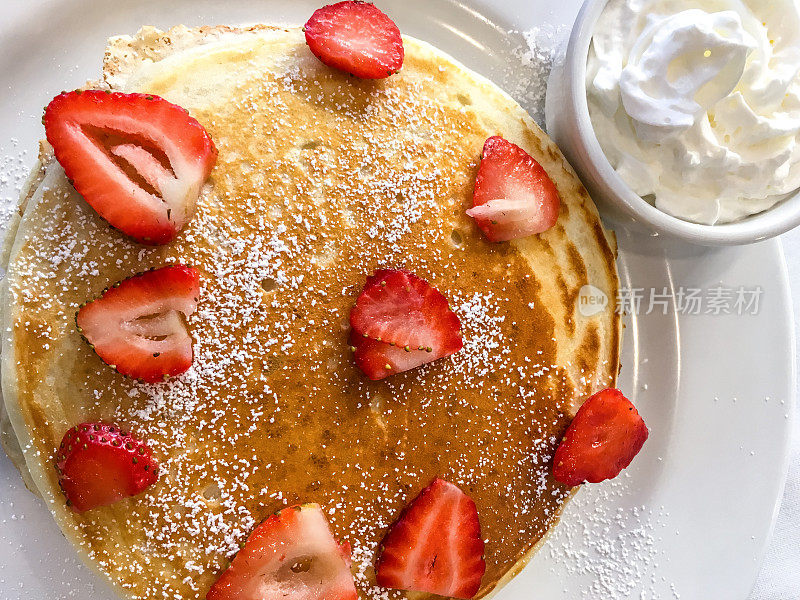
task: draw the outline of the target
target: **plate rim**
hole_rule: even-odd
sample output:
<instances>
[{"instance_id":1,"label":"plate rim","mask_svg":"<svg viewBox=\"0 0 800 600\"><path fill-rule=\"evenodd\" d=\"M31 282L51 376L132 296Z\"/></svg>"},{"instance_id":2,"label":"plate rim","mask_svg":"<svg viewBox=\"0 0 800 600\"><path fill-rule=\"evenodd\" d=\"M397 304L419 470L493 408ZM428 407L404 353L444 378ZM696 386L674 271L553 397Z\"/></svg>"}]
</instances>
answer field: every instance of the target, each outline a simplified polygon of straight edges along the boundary
<instances>
[{"instance_id":1,"label":"plate rim","mask_svg":"<svg viewBox=\"0 0 800 600\"><path fill-rule=\"evenodd\" d=\"M791 460L793 437L794 429L793 425L797 417L797 401L800 394L798 390L798 369L797 322L794 315L794 299L790 282L789 273L782 236L778 236L768 242L777 253L778 264L781 276L779 282L783 290L781 301L784 307L784 319L788 326L788 342L790 350L788 358L789 364L786 395L787 401L787 425L783 430L782 461L780 468L782 475L778 485L778 492L774 505L765 541L760 550L757 560L757 573L745 598L749 598L754 591L773 537L784 498Z\"/></svg>"}]
</instances>

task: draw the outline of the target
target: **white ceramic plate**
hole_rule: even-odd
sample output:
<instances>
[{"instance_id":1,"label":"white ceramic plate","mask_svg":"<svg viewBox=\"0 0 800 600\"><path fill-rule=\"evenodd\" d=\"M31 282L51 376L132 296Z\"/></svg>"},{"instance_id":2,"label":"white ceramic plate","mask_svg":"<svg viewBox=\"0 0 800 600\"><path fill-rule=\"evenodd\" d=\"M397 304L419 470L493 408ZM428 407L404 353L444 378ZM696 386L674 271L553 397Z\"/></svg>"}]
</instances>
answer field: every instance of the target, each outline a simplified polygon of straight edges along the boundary
<instances>
[{"instance_id":1,"label":"white ceramic plate","mask_svg":"<svg viewBox=\"0 0 800 600\"><path fill-rule=\"evenodd\" d=\"M623 478L582 490L568 509L554 535L525 571L500 593L497 600L618 599L745 600L754 581L781 495L786 469L794 377L793 330L785 264L778 242L721 250L669 247L656 238L637 238L622 229L619 233L623 287L644 289L641 313L627 317L621 386L640 408L653 433L644 450ZM142 24L156 25L273 22L302 23L322 0L172 0L2 0L0 14L0 200L11 199L34 158L42 107L60 90L72 88L97 75L106 37L135 31ZM536 28L544 45L564 35L578 11L580 0L381 0L378 4L394 17L403 31L431 42L506 88L534 114L541 108L541 85L520 56L527 47L519 32ZM25 490L11 464L3 456L0 460L0 597L6 600L113 599L110 589L78 562L41 503ZM758 314L736 314L719 314L682 315L675 304L681 289L702 289L709 303L716 287L735 293L741 287L762 289ZM667 301L647 313L651 287Z\"/></svg>"}]
</instances>

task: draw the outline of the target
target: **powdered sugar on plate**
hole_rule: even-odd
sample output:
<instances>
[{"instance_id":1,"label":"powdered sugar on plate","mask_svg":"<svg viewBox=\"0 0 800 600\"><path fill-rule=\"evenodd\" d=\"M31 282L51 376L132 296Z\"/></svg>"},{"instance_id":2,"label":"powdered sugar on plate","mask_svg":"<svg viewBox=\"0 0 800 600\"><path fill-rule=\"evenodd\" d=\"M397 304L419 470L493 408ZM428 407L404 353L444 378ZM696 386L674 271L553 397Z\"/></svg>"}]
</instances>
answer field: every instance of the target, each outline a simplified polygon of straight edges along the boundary
<instances>
[{"instance_id":1,"label":"powdered sugar on plate","mask_svg":"<svg viewBox=\"0 0 800 600\"><path fill-rule=\"evenodd\" d=\"M569 31L568 26L547 24L524 31L514 31L508 32L515 37L521 36L525 43L516 47L512 52L518 63L510 66L506 76L509 87L507 91L525 107L540 127L545 128L545 102L548 78L555 62L563 58Z\"/></svg>"},{"instance_id":2,"label":"powdered sugar on plate","mask_svg":"<svg viewBox=\"0 0 800 600\"><path fill-rule=\"evenodd\" d=\"M603 600L629 598L640 600L677 600L681 597L674 585L668 585L670 596L663 595L665 584L660 574L660 565L669 559L660 548L659 537L677 534L667 526L669 514L664 507L629 506L629 475L624 473L618 479L582 489L564 511L561 521L546 541L541 551L554 561L573 582L581 581L581 600Z\"/></svg>"}]
</instances>

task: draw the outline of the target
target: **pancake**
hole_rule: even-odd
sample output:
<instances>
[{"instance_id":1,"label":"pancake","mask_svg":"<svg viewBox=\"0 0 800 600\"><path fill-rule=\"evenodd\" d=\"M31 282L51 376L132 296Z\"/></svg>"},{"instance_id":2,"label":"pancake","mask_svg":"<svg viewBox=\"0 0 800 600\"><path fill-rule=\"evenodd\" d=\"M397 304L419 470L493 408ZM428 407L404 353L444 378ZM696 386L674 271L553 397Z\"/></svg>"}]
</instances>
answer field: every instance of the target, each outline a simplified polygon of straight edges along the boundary
<instances>
[{"instance_id":1,"label":"pancake","mask_svg":"<svg viewBox=\"0 0 800 600\"><path fill-rule=\"evenodd\" d=\"M408 502L437 475L454 482L476 501L486 546L487 569L479 596L489 595L518 571L554 524L573 491L551 478L551 457L582 397L615 383L619 362L619 319L610 305L590 317L578 311L579 290L590 283L615 299L618 286L613 237L604 230L593 203L560 152L516 102L498 88L426 43L405 36L406 59L402 72L383 81L362 81L326 68L309 52L300 29L257 28L143 29L134 37L113 38L105 56L102 86L158 94L188 109L209 131L219 150L219 160L198 202L197 214L173 244L161 247L139 246L108 226L71 188L60 166L45 153L11 245L3 291L2 391L27 470L62 530L86 561L128 598L201 599L256 523L283 506L315 501L325 509L336 537L353 545L353 572L361 598L427 598L425 594L391 592L374 586L373 561L382 536ZM188 373L162 384L146 384L123 377L102 362L74 329L76 308L115 282L169 261L191 264L202 273L200 304L188 321L196 359ZM451 357L371 383L355 368L348 345L348 314L368 275L379 267L406 268L425 278L446 296L462 323L465 348ZM84 420L114 421L148 442L162 466L159 482L138 496L78 515L65 506L53 464L54 453L66 429ZM543 164L563 198L557 225L546 233L506 244L489 244L466 213L484 139L497 133L521 146Z\"/></svg>"}]
</instances>

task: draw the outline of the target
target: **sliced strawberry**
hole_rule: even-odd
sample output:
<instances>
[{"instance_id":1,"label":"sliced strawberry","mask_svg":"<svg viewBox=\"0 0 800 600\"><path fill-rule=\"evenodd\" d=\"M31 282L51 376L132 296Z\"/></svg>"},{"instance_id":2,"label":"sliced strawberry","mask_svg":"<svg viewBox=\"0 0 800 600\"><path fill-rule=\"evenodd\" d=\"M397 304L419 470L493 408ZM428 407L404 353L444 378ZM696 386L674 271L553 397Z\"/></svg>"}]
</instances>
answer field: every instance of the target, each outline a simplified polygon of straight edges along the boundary
<instances>
[{"instance_id":1,"label":"sliced strawberry","mask_svg":"<svg viewBox=\"0 0 800 600\"><path fill-rule=\"evenodd\" d=\"M586 481L595 483L616 477L622 470L628 466L641 449L649 434L648 428L634 406L618 389L606 389L592 396L584 402L566 432L564 437L555 454L553 473L557 480L569 486L576 486Z\"/></svg>"},{"instance_id":2,"label":"sliced strawberry","mask_svg":"<svg viewBox=\"0 0 800 600\"><path fill-rule=\"evenodd\" d=\"M350 567L352 563L352 545L347 541L339 543L339 547L340 553L347 566Z\"/></svg>"},{"instance_id":3,"label":"sliced strawberry","mask_svg":"<svg viewBox=\"0 0 800 600\"><path fill-rule=\"evenodd\" d=\"M426 281L409 272L400 270L379 270L369 278L350 315L350 323L355 336L351 336L351 344L356 350L356 360L364 372L373 379L379 379L394 373L404 371L454 353L463 347L458 317L450 310L447 299Z\"/></svg>"},{"instance_id":4,"label":"sliced strawberry","mask_svg":"<svg viewBox=\"0 0 800 600\"><path fill-rule=\"evenodd\" d=\"M351 332L350 344L353 349L356 364L363 373L373 380L379 380L394 374L410 370L432 361L431 354L425 350L408 350L379 341Z\"/></svg>"},{"instance_id":5,"label":"sliced strawberry","mask_svg":"<svg viewBox=\"0 0 800 600\"><path fill-rule=\"evenodd\" d=\"M59 477L59 482L68 502L75 511L82 512L114 503L126 497L135 496L153 484L158 479L158 466L149 447L143 442L124 432L118 427L102 423L83 423L70 429L65 435L56 456L56 467Z\"/></svg>"},{"instance_id":6,"label":"sliced strawberry","mask_svg":"<svg viewBox=\"0 0 800 600\"><path fill-rule=\"evenodd\" d=\"M157 245L170 242L191 218L202 186L216 162L217 150L204 128L182 108L154 95L87 90L62 93L51 101L44 113L46 136L67 176L84 199L111 225L140 242Z\"/></svg>"},{"instance_id":7,"label":"sliced strawberry","mask_svg":"<svg viewBox=\"0 0 800 600\"><path fill-rule=\"evenodd\" d=\"M494 242L506 241L544 232L554 226L558 217L560 198L556 187L541 165L520 147L498 136L488 138L484 145L481 162L475 183L472 208L466 211L469 216L473 217L488 239Z\"/></svg>"},{"instance_id":8,"label":"sliced strawberry","mask_svg":"<svg viewBox=\"0 0 800 600\"><path fill-rule=\"evenodd\" d=\"M349 556L345 559L342 546L337 543L318 504L306 504L284 509L264 521L251 533L244 546L234 558L230 566L212 587L206 596L206 600L357 600L357 594L349 564Z\"/></svg>"},{"instance_id":9,"label":"sliced strawberry","mask_svg":"<svg viewBox=\"0 0 800 600\"><path fill-rule=\"evenodd\" d=\"M377 584L388 588L431 593L455 598L470 599L478 593L486 566L483 557L484 543L481 537L477 508L472 499L451 483L437 478L403 512L385 536L376 567Z\"/></svg>"},{"instance_id":10,"label":"sliced strawberry","mask_svg":"<svg viewBox=\"0 0 800 600\"><path fill-rule=\"evenodd\" d=\"M356 1L344 1L318 8L304 26L306 41L314 55L327 65L347 72L362 79L376 79L385 78L401 70L404 58L404 49L401 34L397 26L390 18L371 3Z\"/></svg>"},{"instance_id":11,"label":"sliced strawberry","mask_svg":"<svg viewBox=\"0 0 800 600\"><path fill-rule=\"evenodd\" d=\"M199 297L199 273L194 269L179 264L149 271L122 281L109 288L97 299L82 306L75 317L79 330L103 361L115 368L122 374L153 383L184 372L191 366L193 358L192 341L181 314L190 316L196 308Z\"/></svg>"}]
</instances>

